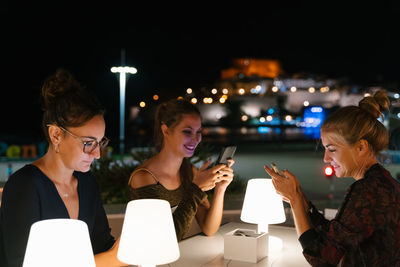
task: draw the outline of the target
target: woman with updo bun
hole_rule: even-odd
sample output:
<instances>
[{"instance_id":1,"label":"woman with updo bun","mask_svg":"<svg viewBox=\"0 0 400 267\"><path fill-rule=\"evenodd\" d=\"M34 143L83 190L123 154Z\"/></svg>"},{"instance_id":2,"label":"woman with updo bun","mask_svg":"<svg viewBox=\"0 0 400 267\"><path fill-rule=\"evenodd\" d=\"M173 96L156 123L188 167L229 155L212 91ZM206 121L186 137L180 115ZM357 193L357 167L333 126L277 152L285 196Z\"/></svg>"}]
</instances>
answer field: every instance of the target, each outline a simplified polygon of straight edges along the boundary
<instances>
[{"instance_id":1,"label":"woman with updo bun","mask_svg":"<svg viewBox=\"0 0 400 267\"><path fill-rule=\"evenodd\" d=\"M100 157L100 152L107 144L109 140L105 136L104 109L93 95L84 89L68 71L61 69L47 79L42 86L42 98L43 112L42 127L49 146L48 150L44 156L18 170L10 176L4 188L0 213L0 267L16 267L22 266L31 225L38 221L49 219L66 218L82 220L87 224L95 257L96 266L124 266L116 257L119 243L111 234L107 218L101 200L96 181L90 171L91 162Z\"/></svg>"},{"instance_id":2,"label":"woman with updo bun","mask_svg":"<svg viewBox=\"0 0 400 267\"><path fill-rule=\"evenodd\" d=\"M328 221L304 195L297 179L292 173L286 170L280 175L267 166L263 167L271 177L276 190L291 206L299 239L303 249L303 254L308 262L313 266L400 266L400 185L391 175L377 160L377 156L380 152L388 147L388 132L379 119L383 120L383 112L388 109L390 103L385 91L378 91L372 96L365 97L360 101L358 106L348 106L340 108L329 116L323 123L321 127L321 135L322 143L325 149L324 162L329 164L333 167L338 178L351 177L356 180L349 188L335 218Z\"/></svg>"}]
</instances>

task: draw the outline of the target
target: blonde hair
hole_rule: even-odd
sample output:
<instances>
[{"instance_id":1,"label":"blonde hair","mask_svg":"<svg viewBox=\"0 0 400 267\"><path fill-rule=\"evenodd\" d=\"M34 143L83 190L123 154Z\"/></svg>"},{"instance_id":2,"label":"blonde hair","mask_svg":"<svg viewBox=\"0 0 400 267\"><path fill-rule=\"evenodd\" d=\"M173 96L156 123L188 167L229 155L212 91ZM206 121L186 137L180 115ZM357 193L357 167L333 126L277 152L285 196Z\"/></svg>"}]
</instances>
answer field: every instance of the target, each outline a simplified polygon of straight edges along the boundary
<instances>
[{"instance_id":1,"label":"blonde hair","mask_svg":"<svg viewBox=\"0 0 400 267\"><path fill-rule=\"evenodd\" d=\"M378 119L379 118L383 120L383 112L389 109L390 102L385 91L381 90L376 92L373 96L369 96L365 97L360 101L358 106L348 106L340 108L333 113L325 120L321 126L321 131L331 134L336 135L337 139L345 142L350 145L353 145L357 142L363 139L367 141L373 154L376 155L381 151L388 147L389 139L389 134L386 128Z\"/></svg>"}]
</instances>

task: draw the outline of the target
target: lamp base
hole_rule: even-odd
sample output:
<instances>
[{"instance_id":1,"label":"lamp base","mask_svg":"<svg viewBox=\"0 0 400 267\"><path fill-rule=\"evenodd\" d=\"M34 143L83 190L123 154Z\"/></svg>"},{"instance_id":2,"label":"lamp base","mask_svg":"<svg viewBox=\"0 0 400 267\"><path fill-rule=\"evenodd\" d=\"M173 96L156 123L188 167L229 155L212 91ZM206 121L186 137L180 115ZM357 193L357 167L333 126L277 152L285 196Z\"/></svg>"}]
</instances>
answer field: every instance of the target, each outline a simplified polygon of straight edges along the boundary
<instances>
[{"instance_id":1,"label":"lamp base","mask_svg":"<svg viewBox=\"0 0 400 267\"><path fill-rule=\"evenodd\" d=\"M268 255L268 249L269 237L268 233L257 233L253 230L245 229L236 229L230 232L229 232L224 235L224 258L227 259L256 263Z\"/></svg>"}]
</instances>

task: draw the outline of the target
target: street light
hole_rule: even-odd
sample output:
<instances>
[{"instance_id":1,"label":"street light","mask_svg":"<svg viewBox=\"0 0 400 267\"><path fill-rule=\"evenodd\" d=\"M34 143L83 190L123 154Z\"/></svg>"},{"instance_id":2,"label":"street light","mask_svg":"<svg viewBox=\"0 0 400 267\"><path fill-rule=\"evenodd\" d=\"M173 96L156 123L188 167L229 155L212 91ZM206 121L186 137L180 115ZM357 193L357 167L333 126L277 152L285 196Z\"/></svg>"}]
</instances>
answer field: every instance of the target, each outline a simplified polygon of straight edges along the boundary
<instances>
[{"instance_id":1,"label":"street light","mask_svg":"<svg viewBox=\"0 0 400 267\"><path fill-rule=\"evenodd\" d=\"M112 73L119 73L120 89L120 151L121 157L124 152L124 130L125 110L125 96L126 78L126 74L135 74L137 73L137 69L133 67L123 66L125 67L122 66L118 67L112 67L111 70Z\"/></svg>"}]
</instances>

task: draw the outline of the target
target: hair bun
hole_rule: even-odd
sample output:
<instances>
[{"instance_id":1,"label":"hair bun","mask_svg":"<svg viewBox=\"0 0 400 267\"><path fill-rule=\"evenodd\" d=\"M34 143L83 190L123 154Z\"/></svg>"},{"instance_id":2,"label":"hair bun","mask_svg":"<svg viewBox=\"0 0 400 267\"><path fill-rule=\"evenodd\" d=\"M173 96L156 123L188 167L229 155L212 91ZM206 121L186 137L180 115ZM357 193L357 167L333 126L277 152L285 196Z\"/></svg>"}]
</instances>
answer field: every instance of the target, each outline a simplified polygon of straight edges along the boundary
<instances>
[{"instance_id":1,"label":"hair bun","mask_svg":"<svg viewBox=\"0 0 400 267\"><path fill-rule=\"evenodd\" d=\"M79 83L73 76L70 72L64 69L58 69L55 74L47 78L44 83L42 87L42 94L44 109L46 109L56 103L58 98L63 96L68 93L72 93L83 88L81 86Z\"/></svg>"},{"instance_id":2,"label":"hair bun","mask_svg":"<svg viewBox=\"0 0 400 267\"><path fill-rule=\"evenodd\" d=\"M383 113L384 111L389 109L390 102L385 91L381 90L375 93L374 96L368 96L363 98L359 103L359 107L370 114L376 119L382 117L383 120Z\"/></svg>"}]
</instances>

